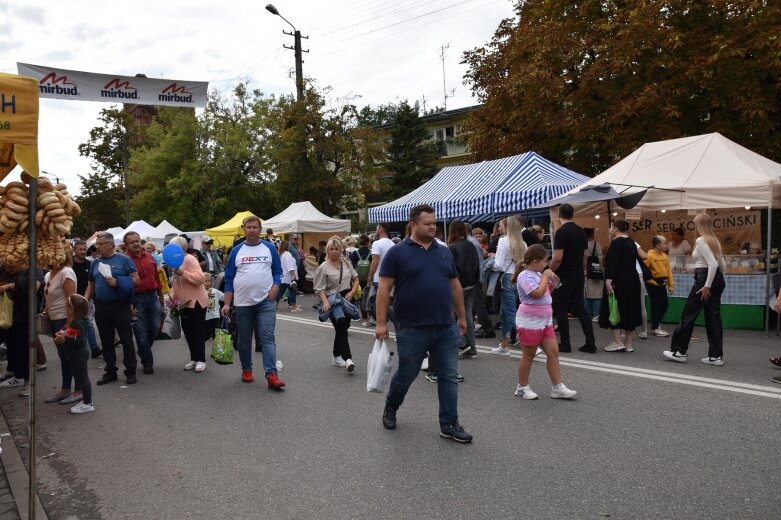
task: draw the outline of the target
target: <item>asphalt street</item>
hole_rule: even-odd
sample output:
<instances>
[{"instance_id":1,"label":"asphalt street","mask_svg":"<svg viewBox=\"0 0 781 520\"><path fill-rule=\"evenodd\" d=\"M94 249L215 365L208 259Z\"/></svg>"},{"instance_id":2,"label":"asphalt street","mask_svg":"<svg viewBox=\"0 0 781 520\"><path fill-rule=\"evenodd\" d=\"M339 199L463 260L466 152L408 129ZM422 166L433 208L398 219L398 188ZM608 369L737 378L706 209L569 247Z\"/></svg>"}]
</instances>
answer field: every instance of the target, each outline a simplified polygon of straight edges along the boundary
<instances>
[{"instance_id":1,"label":"asphalt street","mask_svg":"<svg viewBox=\"0 0 781 520\"><path fill-rule=\"evenodd\" d=\"M59 364L52 344L45 340L50 368L38 374L39 492L50 519L224 518L325 519L364 518L499 519L678 518L781 518L778 484L781 387L769 381L781 372L766 361L770 355L781 355L781 339L759 331L726 331L724 367L699 364L707 349L703 328L697 328L688 365L671 363L660 358L668 339L637 340L635 353L562 354L563 381L579 393L572 402L548 398L550 386L542 359L532 367L531 385L541 396L536 402L514 398L518 351L510 358L488 354L494 340L482 340L479 358L459 362L466 381L459 386L460 421L476 438L470 446L438 437L436 385L418 377L398 415L399 425L395 432L382 429L383 395L366 391L366 362L373 343L373 331L355 322L349 334L357 369L353 376L331 364L332 327L309 310L299 314L278 313L277 340L285 391L270 391L256 367L254 384L242 383L238 364L220 367L211 361L202 375L181 370L188 357L184 339L155 343L155 375L139 375L139 384L94 386L95 414L69 415L66 406L42 402L59 386ZM23 453L27 406L12 389L0 392L0 406ZM102 360L90 360L92 385L102 374ZM582 344L578 322L571 321L574 346ZM608 332L597 329L598 344L608 345ZM303 307L310 309L311 297L303 298Z\"/></svg>"}]
</instances>

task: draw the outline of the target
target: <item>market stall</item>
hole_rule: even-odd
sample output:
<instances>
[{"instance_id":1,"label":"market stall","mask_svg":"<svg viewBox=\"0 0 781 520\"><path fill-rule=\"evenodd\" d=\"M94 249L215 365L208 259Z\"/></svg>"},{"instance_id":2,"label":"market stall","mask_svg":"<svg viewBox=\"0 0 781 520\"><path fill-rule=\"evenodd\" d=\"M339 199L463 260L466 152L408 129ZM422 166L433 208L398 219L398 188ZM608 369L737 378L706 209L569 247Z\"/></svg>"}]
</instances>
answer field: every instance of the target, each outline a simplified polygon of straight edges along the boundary
<instances>
[{"instance_id":1,"label":"market stall","mask_svg":"<svg viewBox=\"0 0 781 520\"><path fill-rule=\"evenodd\" d=\"M722 317L726 328L761 329L767 325L766 316L768 295L772 292L770 275L777 270L777 253L770 241L772 225L772 210L781 206L781 165L749 150L717 133L645 144L609 169L551 203L571 202L575 208L576 220L581 226L599 228L598 238L603 245L607 244L606 232L611 218L622 218L630 221L630 234L644 247L650 247L650 238L657 233L669 237L673 228L682 226L692 244L695 238L693 218L699 211L710 210L714 218L714 225L723 246L727 264L726 289L722 297ZM688 290L692 283L693 266L688 258L673 259L676 291L671 299L665 321L677 322ZM610 185L625 200L622 207L594 189L594 199L589 202L585 188ZM762 223L766 218L766 232L763 240ZM556 210L552 206L550 215L555 216Z\"/></svg>"}]
</instances>

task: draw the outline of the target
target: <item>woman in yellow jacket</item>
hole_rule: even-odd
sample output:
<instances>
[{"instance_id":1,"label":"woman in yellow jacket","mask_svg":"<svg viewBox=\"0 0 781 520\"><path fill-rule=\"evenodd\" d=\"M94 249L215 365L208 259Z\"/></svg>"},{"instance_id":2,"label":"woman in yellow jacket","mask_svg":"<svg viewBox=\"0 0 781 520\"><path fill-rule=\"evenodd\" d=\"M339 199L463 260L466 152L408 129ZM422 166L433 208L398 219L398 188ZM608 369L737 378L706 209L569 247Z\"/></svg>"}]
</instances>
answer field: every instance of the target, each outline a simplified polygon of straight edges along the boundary
<instances>
[{"instance_id":1,"label":"woman in yellow jacket","mask_svg":"<svg viewBox=\"0 0 781 520\"><path fill-rule=\"evenodd\" d=\"M661 328L661 321L668 307L668 294L672 294L674 289L674 282L668 255L665 251L667 247L665 236L657 235L652 238L652 249L648 251L645 262L653 277L645 283L651 304L651 319L652 327L651 334L663 337L670 335Z\"/></svg>"}]
</instances>

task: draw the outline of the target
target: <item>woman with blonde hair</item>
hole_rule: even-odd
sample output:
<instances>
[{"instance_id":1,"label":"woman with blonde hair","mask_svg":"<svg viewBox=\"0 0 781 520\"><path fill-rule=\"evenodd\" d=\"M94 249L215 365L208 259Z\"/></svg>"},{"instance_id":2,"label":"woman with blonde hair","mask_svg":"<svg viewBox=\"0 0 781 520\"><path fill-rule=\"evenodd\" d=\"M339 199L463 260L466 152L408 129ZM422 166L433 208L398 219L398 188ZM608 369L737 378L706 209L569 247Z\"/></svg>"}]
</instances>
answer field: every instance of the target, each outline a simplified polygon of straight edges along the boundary
<instances>
[{"instance_id":1,"label":"woman with blonde hair","mask_svg":"<svg viewBox=\"0 0 781 520\"><path fill-rule=\"evenodd\" d=\"M708 357L702 358L702 363L718 366L723 366L723 332L720 311L720 300L725 287L724 272L726 266L721 245L713 230L712 219L708 213L702 212L695 216L694 223L698 236L691 256L695 263L694 284L691 289L683 310L680 323L676 326L671 339L671 349L662 353L667 360L679 362L687 362L687 352L695 322L701 311L705 311L705 325L709 346Z\"/></svg>"},{"instance_id":2,"label":"woman with blonde hair","mask_svg":"<svg viewBox=\"0 0 781 520\"><path fill-rule=\"evenodd\" d=\"M205 358L206 316L209 300L205 287L204 274L196 257L190 254L186 254L188 243L183 237L173 237L169 243L179 246L185 252L184 261L181 266L174 270L174 275L171 281L171 298L180 300L184 306L181 316L181 325L190 353L190 360L184 366L184 370L193 370L198 373L205 371L206 367Z\"/></svg>"},{"instance_id":3,"label":"woman with blonde hair","mask_svg":"<svg viewBox=\"0 0 781 520\"><path fill-rule=\"evenodd\" d=\"M324 262L319 265L315 273L313 284L314 292L320 299L323 313L331 312L329 318L335 330L335 336L333 344L333 365L346 368L348 373L352 373L355 367L349 345L348 334L351 318L346 315L335 316L332 306L338 298L333 298L336 293L351 303L359 285L358 274L351 262L344 257L343 253L344 247L341 239L337 236L332 236L325 245L326 255Z\"/></svg>"},{"instance_id":4,"label":"woman with blonde hair","mask_svg":"<svg viewBox=\"0 0 781 520\"><path fill-rule=\"evenodd\" d=\"M492 349L492 353L502 355L510 355L509 346L510 336L515 326L515 316L517 308L517 301L518 295L516 285L511 281L518 261L522 263L527 247L522 238L522 226L520 221L517 217L513 216L507 218L505 222L505 236L501 237L498 242L494 268L502 272L501 287L501 323L502 339L500 345Z\"/></svg>"}]
</instances>

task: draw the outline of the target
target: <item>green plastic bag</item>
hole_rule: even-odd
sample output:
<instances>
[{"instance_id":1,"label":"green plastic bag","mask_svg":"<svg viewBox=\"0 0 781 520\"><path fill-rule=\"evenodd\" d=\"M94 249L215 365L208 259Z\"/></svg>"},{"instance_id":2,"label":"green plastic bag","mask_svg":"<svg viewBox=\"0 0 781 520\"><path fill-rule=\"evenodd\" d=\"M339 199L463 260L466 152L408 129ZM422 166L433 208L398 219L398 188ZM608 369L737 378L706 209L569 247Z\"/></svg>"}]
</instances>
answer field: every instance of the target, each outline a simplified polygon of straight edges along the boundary
<instances>
[{"instance_id":1,"label":"green plastic bag","mask_svg":"<svg viewBox=\"0 0 781 520\"><path fill-rule=\"evenodd\" d=\"M614 326L618 324L621 320L620 313L618 307L618 302L616 298L614 293L608 293L609 317L609 322Z\"/></svg>"},{"instance_id":2,"label":"green plastic bag","mask_svg":"<svg viewBox=\"0 0 781 520\"><path fill-rule=\"evenodd\" d=\"M230 332L224 328L215 329L215 336L210 356L212 357L217 364L226 365L234 363L233 354L232 341Z\"/></svg>"}]
</instances>

